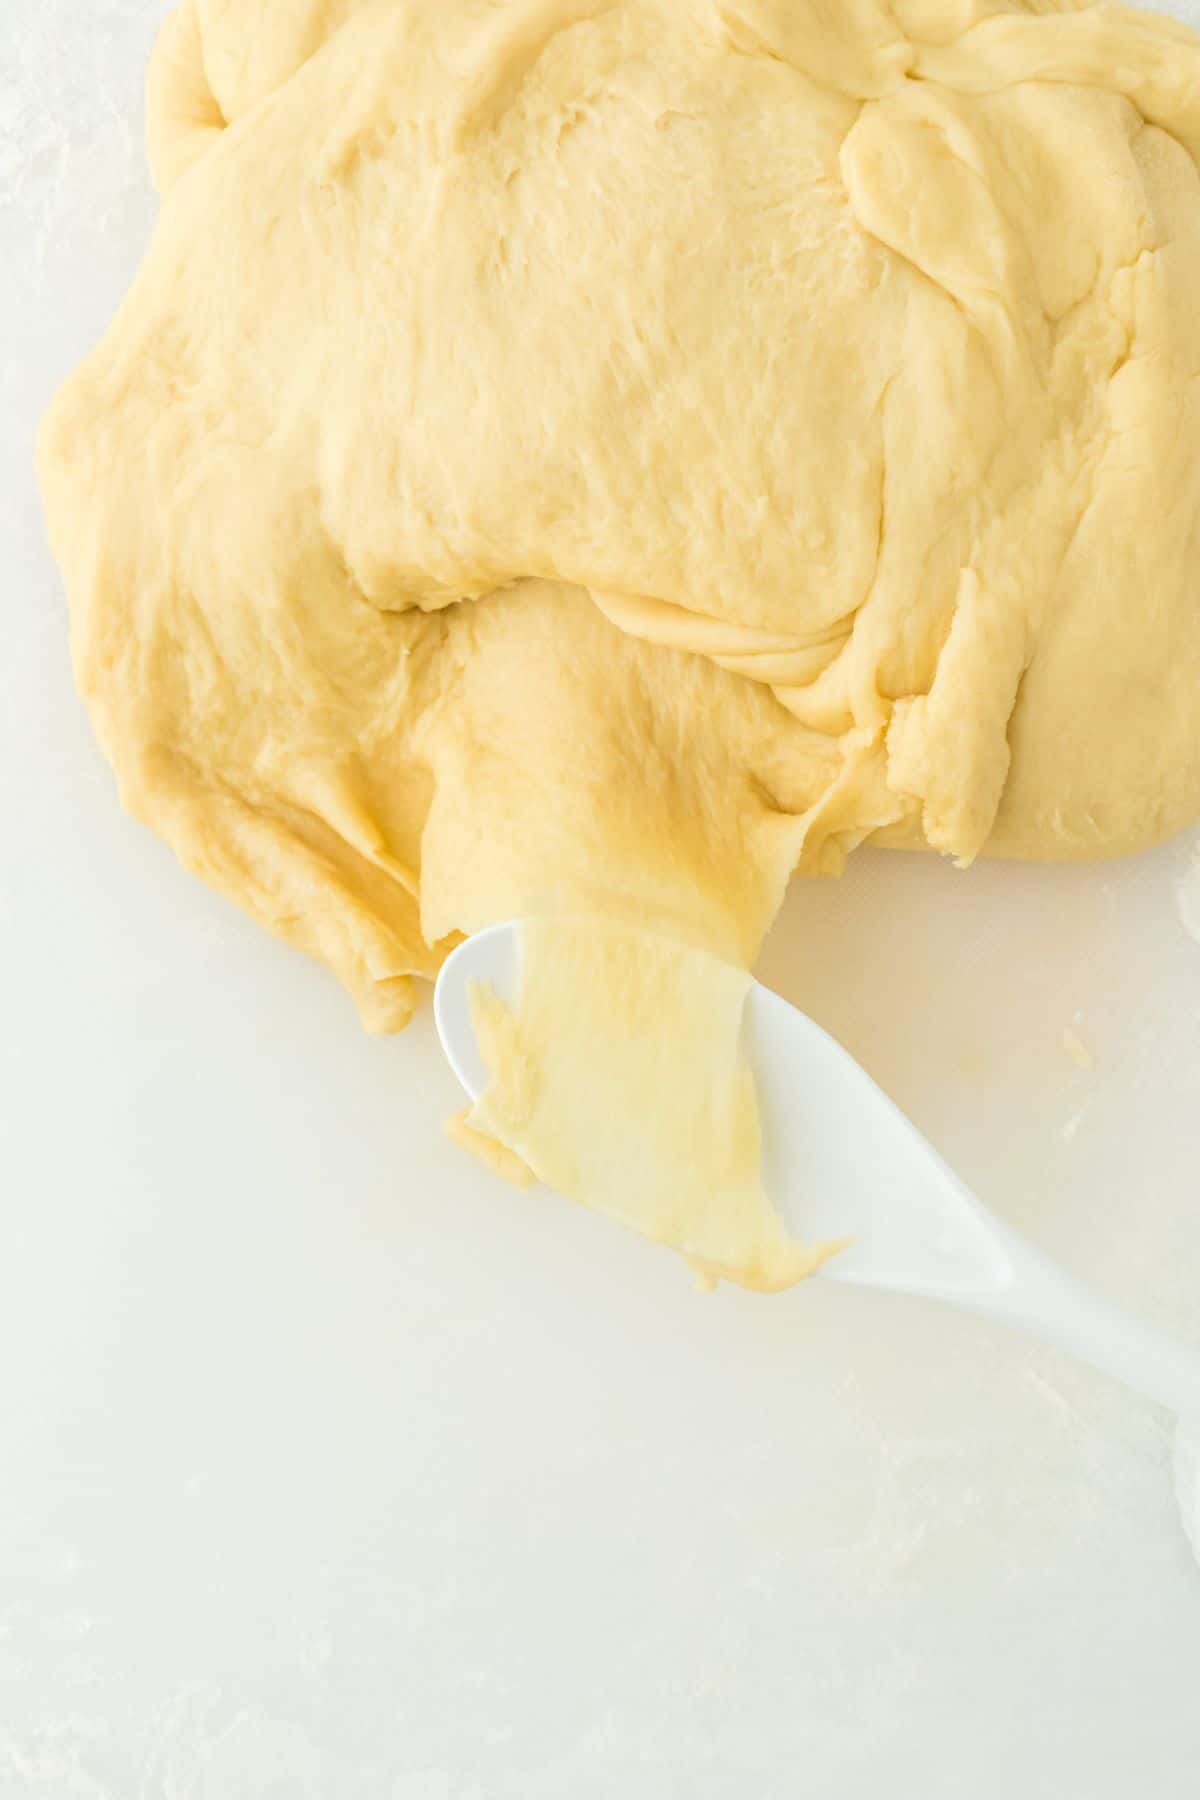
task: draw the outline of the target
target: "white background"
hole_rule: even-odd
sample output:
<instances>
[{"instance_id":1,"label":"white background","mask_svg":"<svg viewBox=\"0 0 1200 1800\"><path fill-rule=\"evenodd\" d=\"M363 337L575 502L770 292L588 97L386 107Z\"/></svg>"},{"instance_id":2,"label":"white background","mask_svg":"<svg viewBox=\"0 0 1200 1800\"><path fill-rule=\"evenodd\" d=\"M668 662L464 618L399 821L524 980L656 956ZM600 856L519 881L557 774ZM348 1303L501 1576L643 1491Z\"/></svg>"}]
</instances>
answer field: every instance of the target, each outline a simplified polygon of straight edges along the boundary
<instances>
[{"instance_id":1,"label":"white background","mask_svg":"<svg viewBox=\"0 0 1200 1800\"><path fill-rule=\"evenodd\" d=\"M154 215L140 147L140 89L160 0L0 0L0 996L0 1800L878 1800L1193 1800L1200 1788L1200 1580L1173 1513L1165 1419L1102 1379L1013 1337L929 1307L816 1286L776 1301L694 1295L681 1265L551 1198L494 1185L438 1135L456 1097L425 1014L402 1040L369 1041L329 976L273 943L176 869L165 849L123 817L70 685L62 595L46 552L30 464L35 423L55 384L100 332L133 271ZM1200 1341L1200 948L1184 931L1177 902L1194 841L1130 864L1068 873L862 856L844 883L794 892L763 973L847 1042L989 1201L1106 1291ZM1094 1051L1092 1072L1063 1053L1067 1025Z\"/></svg>"}]
</instances>

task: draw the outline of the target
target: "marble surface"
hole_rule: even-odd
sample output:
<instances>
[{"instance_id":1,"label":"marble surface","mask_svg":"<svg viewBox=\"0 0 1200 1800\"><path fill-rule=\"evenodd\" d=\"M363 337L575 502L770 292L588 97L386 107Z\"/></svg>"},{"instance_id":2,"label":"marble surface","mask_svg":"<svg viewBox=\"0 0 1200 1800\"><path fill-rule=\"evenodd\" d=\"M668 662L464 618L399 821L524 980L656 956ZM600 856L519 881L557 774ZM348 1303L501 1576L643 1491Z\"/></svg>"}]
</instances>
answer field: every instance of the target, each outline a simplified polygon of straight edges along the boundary
<instances>
[{"instance_id":1,"label":"marble surface","mask_svg":"<svg viewBox=\"0 0 1200 1800\"><path fill-rule=\"evenodd\" d=\"M438 1135L456 1096L425 1013L405 1038L371 1042L326 974L259 935L122 815L70 685L62 596L45 548L30 459L36 420L55 383L98 334L128 282L154 217L140 146L141 80L160 0L3 0L0 49L0 517L6 635L0 665L0 993L0 1800L783 1800L960 1800L1193 1800L1200 1762L1200 1578L1174 1510L1165 1418L1109 1383L1032 1344L934 1308L818 1286L776 1301L696 1295L676 1262L553 1199L494 1186ZM1193 936L1195 838L1129 864L1067 873L863 856L843 883L793 892L762 973L844 1039L990 1202L1105 1291L1200 1342L1200 948Z\"/></svg>"}]
</instances>

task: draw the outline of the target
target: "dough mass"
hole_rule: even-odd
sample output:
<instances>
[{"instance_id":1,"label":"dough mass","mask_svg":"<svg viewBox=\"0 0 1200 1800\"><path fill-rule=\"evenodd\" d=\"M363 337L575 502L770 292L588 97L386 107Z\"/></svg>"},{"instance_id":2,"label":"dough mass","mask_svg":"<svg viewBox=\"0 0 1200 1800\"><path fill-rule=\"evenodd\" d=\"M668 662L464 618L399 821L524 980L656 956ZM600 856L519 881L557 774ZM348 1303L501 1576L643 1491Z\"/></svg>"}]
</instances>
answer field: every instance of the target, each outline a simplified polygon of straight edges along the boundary
<instances>
[{"instance_id":1,"label":"dough mass","mask_svg":"<svg viewBox=\"0 0 1200 1800\"><path fill-rule=\"evenodd\" d=\"M67 581L77 677L126 802L199 874L338 972L373 1028L398 1029L453 935L511 915L570 913L641 923L748 967L794 869L834 871L863 840L976 856L1083 858L1138 849L1200 815L1200 38L1120 5L1037 0L188 0L163 31L150 76L150 151L165 205L146 263L108 335L52 406L39 458L53 541Z\"/></svg>"}]
</instances>

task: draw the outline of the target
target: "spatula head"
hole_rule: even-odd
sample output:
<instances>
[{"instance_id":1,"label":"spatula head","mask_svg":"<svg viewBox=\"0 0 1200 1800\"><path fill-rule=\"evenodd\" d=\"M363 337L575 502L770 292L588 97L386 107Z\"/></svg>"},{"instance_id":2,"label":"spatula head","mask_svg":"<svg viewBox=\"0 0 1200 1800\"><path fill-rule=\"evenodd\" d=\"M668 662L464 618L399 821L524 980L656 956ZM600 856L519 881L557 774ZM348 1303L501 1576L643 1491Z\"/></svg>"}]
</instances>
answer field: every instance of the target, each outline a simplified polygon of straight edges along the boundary
<instances>
[{"instance_id":1,"label":"spatula head","mask_svg":"<svg viewBox=\"0 0 1200 1800\"><path fill-rule=\"evenodd\" d=\"M854 1240L821 1271L829 1278L960 1302L988 1285L1002 1286L1010 1273L1004 1245L988 1215L912 1124L835 1040L776 994L753 983L746 1008L745 1042L758 1081L766 1188L793 1233L805 1243ZM515 1001L519 977L519 925L511 923L485 930L458 948L444 965L435 994L435 1016L444 1051L463 1087L474 1099L487 1083L487 1071L475 1040L468 984L486 981L504 998Z\"/></svg>"}]
</instances>

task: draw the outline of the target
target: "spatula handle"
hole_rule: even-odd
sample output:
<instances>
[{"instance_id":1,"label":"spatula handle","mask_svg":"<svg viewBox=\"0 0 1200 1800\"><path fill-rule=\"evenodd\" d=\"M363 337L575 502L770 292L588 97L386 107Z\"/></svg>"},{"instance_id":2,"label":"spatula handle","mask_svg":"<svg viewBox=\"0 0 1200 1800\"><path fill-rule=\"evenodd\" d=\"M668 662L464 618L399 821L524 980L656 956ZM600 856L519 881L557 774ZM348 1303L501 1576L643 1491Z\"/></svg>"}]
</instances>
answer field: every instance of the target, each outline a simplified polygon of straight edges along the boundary
<instances>
[{"instance_id":1,"label":"spatula handle","mask_svg":"<svg viewBox=\"0 0 1200 1800\"><path fill-rule=\"evenodd\" d=\"M973 1297L967 1304L986 1316L1024 1330L1087 1363L1180 1415L1200 1417L1200 1353L1145 1323L1089 1288L1019 1237L1005 1230L1003 1235L1012 1278Z\"/></svg>"}]
</instances>

